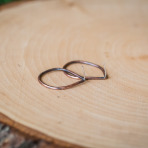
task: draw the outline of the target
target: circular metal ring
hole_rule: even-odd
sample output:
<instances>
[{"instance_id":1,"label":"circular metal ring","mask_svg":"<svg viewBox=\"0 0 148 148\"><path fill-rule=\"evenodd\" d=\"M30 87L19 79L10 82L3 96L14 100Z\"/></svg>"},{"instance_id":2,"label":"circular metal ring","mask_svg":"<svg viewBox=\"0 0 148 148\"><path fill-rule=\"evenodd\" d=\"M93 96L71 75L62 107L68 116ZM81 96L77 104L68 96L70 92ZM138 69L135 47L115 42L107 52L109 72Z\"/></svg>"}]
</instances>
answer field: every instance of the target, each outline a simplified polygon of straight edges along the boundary
<instances>
[{"instance_id":1,"label":"circular metal ring","mask_svg":"<svg viewBox=\"0 0 148 148\"><path fill-rule=\"evenodd\" d=\"M84 77L81 76L69 70L61 68L51 68L53 69L49 69L43 72L38 76L38 80L40 84L47 88L57 90L63 90L71 88L79 84L84 82L85 81ZM66 86L54 87L56 86L51 86L47 84L42 81L42 76L49 72L53 72L51 71L63 71L70 74L71 75L72 75L78 78L78 79L82 79L81 80L72 84Z\"/></svg>"},{"instance_id":2,"label":"circular metal ring","mask_svg":"<svg viewBox=\"0 0 148 148\"><path fill-rule=\"evenodd\" d=\"M89 76L84 78L83 76L83 78L86 80L103 80L107 78L105 69L98 65L90 62L79 60L74 60L76 61L71 61L67 63L63 66L64 70L65 68L66 70L69 65L77 63L89 65L100 69L103 73L104 77L91 77ZM72 78L79 79L77 76L72 75L68 72L65 71L64 73L68 76Z\"/></svg>"}]
</instances>

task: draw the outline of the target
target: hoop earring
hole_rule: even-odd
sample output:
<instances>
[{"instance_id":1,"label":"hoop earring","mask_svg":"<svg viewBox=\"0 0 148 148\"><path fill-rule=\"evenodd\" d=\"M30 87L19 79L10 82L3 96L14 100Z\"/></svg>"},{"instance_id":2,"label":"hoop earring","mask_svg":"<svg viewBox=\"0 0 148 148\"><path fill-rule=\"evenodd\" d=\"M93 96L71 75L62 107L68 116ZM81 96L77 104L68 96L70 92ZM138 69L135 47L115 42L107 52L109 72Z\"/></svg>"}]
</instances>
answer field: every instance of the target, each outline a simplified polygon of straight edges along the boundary
<instances>
[{"instance_id":1,"label":"hoop earring","mask_svg":"<svg viewBox=\"0 0 148 148\"><path fill-rule=\"evenodd\" d=\"M73 64L76 64L77 63L89 65L100 69L102 72L104 76L105 77L85 77L85 80L103 80L107 78L106 71L105 69L98 65L90 62L79 60L74 60L76 61L71 61L67 63L62 67L65 69L67 69L67 67ZM68 76L75 79L79 79L80 78L74 75L69 74L71 73L65 71L64 73Z\"/></svg>"},{"instance_id":2,"label":"hoop earring","mask_svg":"<svg viewBox=\"0 0 148 148\"><path fill-rule=\"evenodd\" d=\"M79 84L84 82L85 81L84 77L81 76L69 70L61 68L51 68L53 69L49 69L39 74L41 75L38 76L38 80L40 84L47 88L57 90L63 90L71 88ZM56 86L51 86L47 84L42 81L42 76L49 72L53 72L51 71L63 71L70 74L71 75L78 78L79 79L81 79L79 81L69 85L65 86L55 87Z\"/></svg>"}]
</instances>

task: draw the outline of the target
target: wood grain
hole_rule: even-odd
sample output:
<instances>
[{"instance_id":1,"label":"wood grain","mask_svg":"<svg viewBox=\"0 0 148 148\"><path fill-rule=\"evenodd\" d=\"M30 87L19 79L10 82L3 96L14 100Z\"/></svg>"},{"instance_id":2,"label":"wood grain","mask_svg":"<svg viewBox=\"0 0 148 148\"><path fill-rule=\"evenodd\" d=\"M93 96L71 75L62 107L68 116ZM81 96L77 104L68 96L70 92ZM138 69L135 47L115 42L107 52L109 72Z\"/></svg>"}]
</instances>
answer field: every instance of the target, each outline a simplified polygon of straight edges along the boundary
<instances>
[{"instance_id":1,"label":"wood grain","mask_svg":"<svg viewBox=\"0 0 148 148\"><path fill-rule=\"evenodd\" d=\"M101 147L104 148L132 148L147 148L148 144L148 61L148 2L143 0L129 1L121 1L81 0L72 1L72 0L57 0L53 1L35 1L19 2L15 3L11 6L1 6L0 19L0 112L11 119L15 124L21 125L30 129L30 134L37 132L38 136L44 134L44 137L51 137L72 145L78 145L86 147L95 148ZM86 60L106 67L109 79L101 81L90 81L74 88L62 91L49 90L41 86L37 80L39 73L47 69L55 67L61 67L67 62L72 60ZM59 86L69 84L76 81L67 77L61 72L54 72L45 77L49 84L55 85ZM102 74L96 69L88 66L84 66L87 75L95 75ZM77 64L69 68L83 75L82 66Z\"/></svg>"}]
</instances>

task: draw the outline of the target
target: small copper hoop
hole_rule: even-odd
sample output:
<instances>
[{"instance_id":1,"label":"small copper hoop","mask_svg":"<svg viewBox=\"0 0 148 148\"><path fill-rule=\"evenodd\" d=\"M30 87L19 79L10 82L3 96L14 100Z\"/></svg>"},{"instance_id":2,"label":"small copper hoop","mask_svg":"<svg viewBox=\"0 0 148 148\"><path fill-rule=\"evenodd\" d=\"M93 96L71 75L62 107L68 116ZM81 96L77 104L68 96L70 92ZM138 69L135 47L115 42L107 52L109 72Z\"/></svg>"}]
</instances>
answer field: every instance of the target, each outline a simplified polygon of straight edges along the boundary
<instances>
[{"instance_id":1,"label":"small copper hoop","mask_svg":"<svg viewBox=\"0 0 148 148\"><path fill-rule=\"evenodd\" d=\"M40 84L47 88L57 90L63 90L71 88L79 84L84 82L85 81L84 77L81 76L69 70L61 68L51 68L53 69L49 69L43 72L38 76L38 80ZM68 73L78 78L78 79L82 79L81 80L72 84L66 86L54 87L56 86L51 86L47 84L42 81L42 76L49 72L53 72L51 71L63 71Z\"/></svg>"},{"instance_id":2,"label":"small copper hoop","mask_svg":"<svg viewBox=\"0 0 148 148\"><path fill-rule=\"evenodd\" d=\"M103 80L107 78L105 69L98 65L90 62L79 60L74 60L76 61L71 61L67 63L63 66L64 70L65 68L66 70L69 65L77 63L89 65L100 69L103 73L104 77L85 77L85 80ZM65 72L64 72L66 75L72 78L79 79L78 77L70 74L71 73Z\"/></svg>"}]
</instances>

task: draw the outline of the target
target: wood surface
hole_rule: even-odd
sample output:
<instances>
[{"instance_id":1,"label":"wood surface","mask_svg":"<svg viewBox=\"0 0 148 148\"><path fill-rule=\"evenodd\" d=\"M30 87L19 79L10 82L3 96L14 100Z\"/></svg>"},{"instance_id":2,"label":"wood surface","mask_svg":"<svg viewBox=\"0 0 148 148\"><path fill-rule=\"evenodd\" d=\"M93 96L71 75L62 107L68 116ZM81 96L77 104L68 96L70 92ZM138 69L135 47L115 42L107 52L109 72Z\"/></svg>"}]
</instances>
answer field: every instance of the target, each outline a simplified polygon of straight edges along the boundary
<instances>
[{"instance_id":1,"label":"wood surface","mask_svg":"<svg viewBox=\"0 0 148 148\"><path fill-rule=\"evenodd\" d=\"M125 0L104 1L100 0L78 0L74 1L70 0L45 0L37 1L17 2L9 5L1 6L0 11L0 112L5 116L0 116L0 120L18 128L23 131L47 140L52 140L60 145L76 147L76 145L84 147L95 148L148 148L148 1L144 0L129 1ZM89 81L71 89L60 91L47 89L40 85L37 80L38 74L49 68L60 67L72 60L86 60L103 66L105 65L109 78L106 80L98 80ZM44 80L50 84L58 86L65 85L78 81L67 77L61 72L54 72L45 76ZM101 76L101 72L95 68L83 65L86 75ZM80 74L84 74L81 64L75 64L68 68Z\"/></svg>"}]
</instances>

